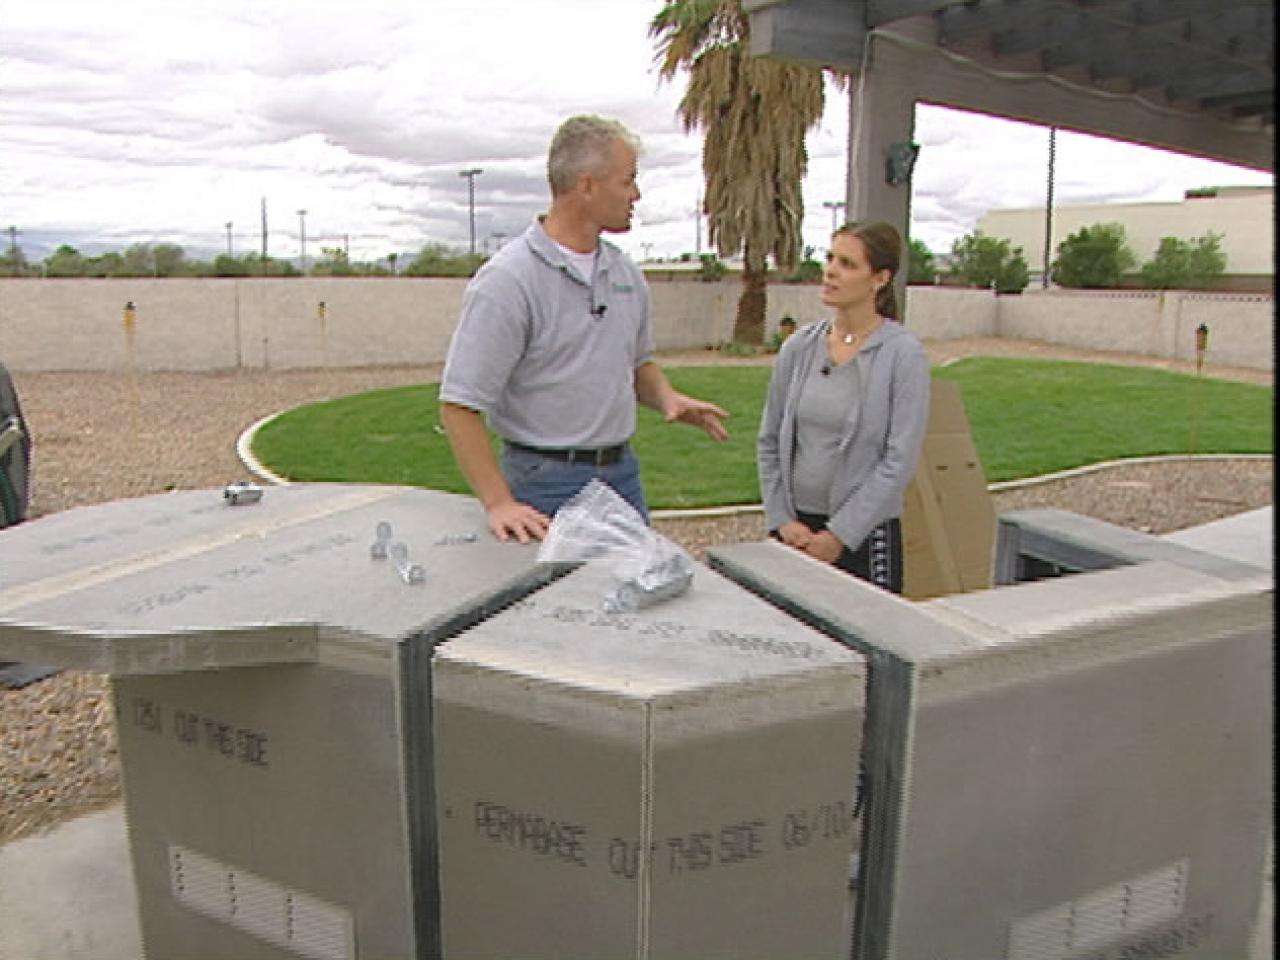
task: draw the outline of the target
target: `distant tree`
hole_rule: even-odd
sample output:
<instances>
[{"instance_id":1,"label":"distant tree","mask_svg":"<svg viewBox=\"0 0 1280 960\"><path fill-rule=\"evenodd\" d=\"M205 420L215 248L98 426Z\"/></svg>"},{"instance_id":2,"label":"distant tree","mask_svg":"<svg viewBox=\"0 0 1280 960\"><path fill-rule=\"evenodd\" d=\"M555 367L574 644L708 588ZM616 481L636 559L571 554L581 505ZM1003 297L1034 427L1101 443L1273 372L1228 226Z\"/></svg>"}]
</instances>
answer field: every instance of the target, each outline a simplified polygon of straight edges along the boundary
<instances>
[{"instance_id":1,"label":"distant tree","mask_svg":"<svg viewBox=\"0 0 1280 960\"><path fill-rule=\"evenodd\" d=\"M312 266L311 273L315 275L330 276L386 276L391 273L381 258L374 261L352 261L344 248L322 248L322 255Z\"/></svg>"},{"instance_id":2,"label":"distant tree","mask_svg":"<svg viewBox=\"0 0 1280 960\"><path fill-rule=\"evenodd\" d=\"M111 275L118 276L139 277L155 275L155 264L153 252L149 243L135 243L126 248L121 257L120 262L115 272Z\"/></svg>"},{"instance_id":3,"label":"distant tree","mask_svg":"<svg viewBox=\"0 0 1280 960\"><path fill-rule=\"evenodd\" d=\"M714 282L723 278L727 271L726 265L713 253L701 253L699 256L700 264L699 279L705 282Z\"/></svg>"},{"instance_id":4,"label":"distant tree","mask_svg":"<svg viewBox=\"0 0 1280 960\"><path fill-rule=\"evenodd\" d=\"M908 283L915 284L932 284L936 282L938 272L934 255L922 241L912 238L909 242L908 257Z\"/></svg>"},{"instance_id":5,"label":"distant tree","mask_svg":"<svg viewBox=\"0 0 1280 960\"><path fill-rule=\"evenodd\" d=\"M749 21L739 0L668 0L650 22L649 34L656 40L659 75L669 81L682 69L690 76L677 112L686 130L703 130L704 203L711 241L721 257L743 256L742 288L732 336L736 342L757 346L764 344L769 256L780 269L792 269L800 252L803 205L801 185L808 166L804 134L822 120L824 104L823 70L751 55Z\"/></svg>"},{"instance_id":6,"label":"distant tree","mask_svg":"<svg viewBox=\"0 0 1280 960\"><path fill-rule=\"evenodd\" d=\"M43 261L45 276L50 277L81 277L86 275L88 266L85 258L74 247L64 244L59 247Z\"/></svg>"},{"instance_id":7,"label":"distant tree","mask_svg":"<svg viewBox=\"0 0 1280 960\"><path fill-rule=\"evenodd\" d=\"M107 277L124 275L124 259L120 253L115 251L109 251L86 260L85 268L85 275L93 277Z\"/></svg>"},{"instance_id":8,"label":"distant tree","mask_svg":"<svg viewBox=\"0 0 1280 960\"><path fill-rule=\"evenodd\" d=\"M24 253L20 247L13 246L0 251L0 276L18 277L27 275L32 272Z\"/></svg>"},{"instance_id":9,"label":"distant tree","mask_svg":"<svg viewBox=\"0 0 1280 960\"><path fill-rule=\"evenodd\" d=\"M311 271L313 275L330 276L349 276L358 272L353 266L346 251L342 248L333 247L329 248L322 248L322 256L313 263Z\"/></svg>"},{"instance_id":10,"label":"distant tree","mask_svg":"<svg viewBox=\"0 0 1280 960\"><path fill-rule=\"evenodd\" d=\"M823 273L823 264L815 257L816 251L812 245L806 245L803 252L803 257L792 272L783 277L784 282L791 283L809 283L821 281Z\"/></svg>"},{"instance_id":11,"label":"distant tree","mask_svg":"<svg viewBox=\"0 0 1280 960\"><path fill-rule=\"evenodd\" d=\"M1085 227L1072 234L1057 247L1058 255L1052 266L1054 280L1063 287L1078 288L1113 288L1119 285L1122 276L1135 266L1136 258L1126 242L1124 227L1118 223L1103 223Z\"/></svg>"},{"instance_id":12,"label":"distant tree","mask_svg":"<svg viewBox=\"0 0 1280 960\"><path fill-rule=\"evenodd\" d=\"M185 251L180 245L169 243L158 243L151 250L152 263L154 275L164 277L175 276L192 273L185 258Z\"/></svg>"},{"instance_id":13,"label":"distant tree","mask_svg":"<svg viewBox=\"0 0 1280 960\"><path fill-rule=\"evenodd\" d=\"M255 275L274 277L292 277L301 275L298 269L291 260L254 255L249 258Z\"/></svg>"},{"instance_id":14,"label":"distant tree","mask_svg":"<svg viewBox=\"0 0 1280 960\"><path fill-rule=\"evenodd\" d=\"M1208 287L1226 271L1226 257L1219 246L1223 235L1211 232L1190 241L1169 237L1161 238L1155 257L1140 268L1144 285L1156 289L1192 289Z\"/></svg>"},{"instance_id":15,"label":"distant tree","mask_svg":"<svg viewBox=\"0 0 1280 960\"><path fill-rule=\"evenodd\" d=\"M976 231L953 242L951 273L962 278L971 285L993 289L998 293L1018 293L1025 288L1029 280L1029 270L1021 247L1014 248L1009 240L990 237Z\"/></svg>"},{"instance_id":16,"label":"distant tree","mask_svg":"<svg viewBox=\"0 0 1280 960\"><path fill-rule=\"evenodd\" d=\"M486 259L483 255L456 252L445 244L432 242L425 245L409 265L400 272L405 275L416 276L471 276Z\"/></svg>"},{"instance_id":17,"label":"distant tree","mask_svg":"<svg viewBox=\"0 0 1280 960\"><path fill-rule=\"evenodd\" d=\"M239 258L225 254L220 254L213 259L209 272L214 276L221 277L243 277L255 275L253 262L248 258Z\"/></svg>"},{"instance_id":18,"label":"distant tree","mask_svg":"<svg viewBox=\"0 0 1280 960\"><path fill-rule=\"evenodd\" d=\"M299 271L289 259L264 258L256 253L249 253L240 258L224 255L217 256L210 267L210 272L216 276L290 277L299 275Z\"/></svg>"}]
</instances>

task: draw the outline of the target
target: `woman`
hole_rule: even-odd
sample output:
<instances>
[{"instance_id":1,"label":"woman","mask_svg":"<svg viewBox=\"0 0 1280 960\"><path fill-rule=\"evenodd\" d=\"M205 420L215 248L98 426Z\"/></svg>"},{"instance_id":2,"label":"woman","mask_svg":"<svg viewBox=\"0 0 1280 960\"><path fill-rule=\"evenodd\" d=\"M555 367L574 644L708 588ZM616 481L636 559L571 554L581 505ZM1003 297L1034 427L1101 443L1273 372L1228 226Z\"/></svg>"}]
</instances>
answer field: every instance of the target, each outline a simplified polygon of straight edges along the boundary
<instances>
[{"instance_id":1,"label":"woman","mask_svg":"<svg viewBox=\"0 0 1280 960\"><path fill-rule=\"evenodd\" d=\"M901 262L902 240L895 227L881 221L846 225L834 234L823 277L822 298L835 317L805 326L784 343L774 368L758 440L758 466L767 524L771 535L817 559L899 594L903 585L901 514L903 493L914 473L924 436L929 404L929 364L921 343L898 322L893 280Z\"/></svg>"}]
</instances>

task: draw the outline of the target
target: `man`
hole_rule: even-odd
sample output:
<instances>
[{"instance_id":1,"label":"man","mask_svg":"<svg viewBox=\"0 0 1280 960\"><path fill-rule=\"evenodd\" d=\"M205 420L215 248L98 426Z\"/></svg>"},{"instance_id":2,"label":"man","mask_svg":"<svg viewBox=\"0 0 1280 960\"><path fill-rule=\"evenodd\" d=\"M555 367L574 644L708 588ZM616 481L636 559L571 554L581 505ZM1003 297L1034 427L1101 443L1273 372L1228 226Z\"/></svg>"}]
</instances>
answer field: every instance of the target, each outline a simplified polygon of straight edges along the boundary
<instances>
[{"instance_id":1,"label":"man","mask_svg":"<svg viewBox=\"0 0 1280 960\"><path fill-rule=\"evenodd\" d=\"M5 366L0 362L0 528L19 523L25 519L28 511L32 450L31 440L16 389Z\"/></svg>"},{"instance_id":2,"label":"man","mask_svg":"<svg viewBox=\"0 0 1280 960\"><path fill-rule=\"evenodd\" d=\"M603 479L647 517L637 461L628 443L635 429L636 400L660 412L666 420L696 425L718 442L727 438L722 407L676 392L654 359L647 284L640 270L614 245L600 239L600 233L628 231L640 192L636 182L639 141L619 122L591 116L569 118L555 134L548 155L551 209L483 266L466 289L460 320L449 347L441 389L441 420L460 468L487 512L490 529L500 539L542 539L557 508L595 477ZM502 440L501 467L490 446L485 419Z\"/></svg>"}]
</instances>

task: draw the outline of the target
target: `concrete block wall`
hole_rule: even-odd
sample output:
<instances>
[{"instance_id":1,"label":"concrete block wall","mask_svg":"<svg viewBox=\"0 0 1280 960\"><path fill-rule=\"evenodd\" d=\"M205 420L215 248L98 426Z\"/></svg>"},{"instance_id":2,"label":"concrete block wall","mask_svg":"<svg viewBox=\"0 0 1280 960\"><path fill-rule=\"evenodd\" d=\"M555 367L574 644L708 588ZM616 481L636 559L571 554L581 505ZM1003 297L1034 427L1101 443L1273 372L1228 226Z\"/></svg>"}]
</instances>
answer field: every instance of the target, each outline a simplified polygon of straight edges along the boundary
<instances>
[{"instance_id":1,"label":"concrete block wall","mask_svg":"<svg viewBox=\"0 0 1280 960\"><path fill-rule=\"evenodd\" d=\"M1209 329L1207 361L1221 365L1274 370L1274 295L1250 293L1210 293L1185 291L1071 290L1029 291L1018 296L998 296L993 336L1041 341L1086 349L1113 351L1188 361L1196 359L1195 330L1203 322Z\"/></svg>"},{"instance_id":2,"label":"concrete block wall","mask_svg":"<svg viewBox=\"0 0 1280 960\"><path fill-rule=\"evenodd\" d=\"M737 276L713 283L685 280L656 280L650 284L655 337L660 349L692 349L720 344L732 339L741 285ZM767 339L776 332L783 317L788 315L801 327L827 315L818 285L774 283L768 286L765 329Z\"/></svg>"},{"instance_id":3,"label":"concrete block wall","mask_svg":"<svg viewBox=\"0 0 1280 960\"><path fill-rule=\"evenodd\" d=\"M651 309L655 340L660 349L695 349L732 339L733 315L739 291L739 284L722 282L710 283L686 281L657 282L650 285Z\"/></svg>"},{"instance_id":4,"label":"concrete block wall","mask_svg":"<svg viewBox=\"0 0 1280 960\"><path fill-rule=\"evenodd\" d=\"M1101 296L1091 291L1063 291L1037 292L1029 290L1020 295L999 297L995 335L1008 338L1038 340L1084 349L1105 349L1119 352L1163 356L1165 339L1160 324L1159 294L1145 291L1109 292Z\"/></svg>"},{"instance_id":5,"label":"concrete block wall","mask_svg":"<svg viewBox=\"0 0 1280 960\"><path fill-rule=\"evenodd\" d=\"M367 278L309 278L301 281L257 280L236 281L239 319L240 366L272 368L420 365L442 362L461 304L466 281L449 277L395 280Z\"/></svg>"},{"instance_id":6,"label":"concrete block wall","mask_svg":"<svg viewBox=\"0 0 1280 960\"><path fill-rule=\"evenodd\" d=\"M907 288L906 322L917 336L927 339L951 339L992 336L996 335L1002 301L988 290L935 286L911 286Z\"/></svg>"},{"instance_id":7,"label":"concrete block wall","mask_svg":"<svg viewBox=\"0 0 1280 960\"><path fill-rule=\"evenodd\" d=\"M121 370L133 364L136 369L200 370L236 367L235 308L235 285L213 280L189 280L174 284L150 280L89 279L66 281L0 281L0 351L11 370ZM132 301L137 307L133 336L128 335L124 322L124 306Z\"/></svg>"},{"instance_id":8,"label":"concrete block wall","mask_svg":"<svg viewBox=\"0 0 1280 960\"><path fill-rule=\"evenodd\" d=\"M905 308L906 322L915 334L923 339L951 339L996 336L1004 297L997 297L990 290L942 286L919 285L907 287ZM768 290L768 311L766 329L769 336L777 330L778 323L784 315L789 315L801 326L827 316L829 312L822 304L820 286L813 284L771 284ZM725 340L731 335L738 291L735 285L725 319Z\"/></svg>"},{"instance_id":9,"label":"concrete block wall","mask_svg":"<svg viewBox=\"0 0 1280 960\"><path fill-rule=\"evenodd\" d=\"M1168 322L1174 333L1171 353L1176 359L1195 360L1195 329L1202 321L1209 327L1207 355L1211 362L1225 365L1273 370L1275 342L1275 296L1255 294L1208 294L1189 292L1172 292L1165 295L1165 311L1173 315Z\"/></svg>"},{"instance_id":10,"label":"concrete block wall","mask_svg":"<svg viewBox=\"0 0 1280 960\"><path fill-rule=\"evenodd\" d=\"M275 279L0 279L0 359L13 372L52 370L189 370L423 365L443 362L467 281L459 278L319 278ZM1209 363L1273 370L1274 336L1272 295L1129 291L1029 290L1020 296L995 296L991 291L914 285L907 290L907 325L925 340L988 336L1028 339L1083 348L1189 360L1195 357L1195 328L1203 322L1210 328ZM651 284L655 337L660 350L698 349L731 340L741 284L736 276L721 281L657 280ZM772 336L783 316L790 315L800 326L826 316L817 284L771 284L768 293L766 336ZM127 302L135 304L137 317L130 333L123 316Z\"/></svg>"},{"instance_id":11,"label":"concrete block wall","mask_svg":"<svg viewBox=\"0 0 1280 960\"><path fill-rule=\"evenodd\" d=\"M0 354L12 370L206 370L236 368L299 368L429 364L443 361L467 281L447 278L400 279L342 278L268 279L0 280ZM124 321L124 306L135 304L135 319L131 335Z\"/></svg>"}]
</instances>

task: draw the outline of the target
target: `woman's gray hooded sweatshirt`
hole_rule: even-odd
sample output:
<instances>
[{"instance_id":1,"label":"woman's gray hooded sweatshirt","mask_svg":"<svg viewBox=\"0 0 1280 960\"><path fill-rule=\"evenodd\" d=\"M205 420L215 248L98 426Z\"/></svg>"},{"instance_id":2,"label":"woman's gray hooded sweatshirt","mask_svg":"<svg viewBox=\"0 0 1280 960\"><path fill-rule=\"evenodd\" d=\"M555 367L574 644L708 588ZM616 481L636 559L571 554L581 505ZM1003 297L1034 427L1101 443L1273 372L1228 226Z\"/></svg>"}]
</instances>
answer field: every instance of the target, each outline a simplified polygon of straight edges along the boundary
<instances>
[{"instance_id":1,"label":"woman's gray hooded sweatshirt","mask_svg":"<svg viewBox=\"0 0 1280 960\"><path fill-rule=\"evenodd\" d=\"M876 525L901 514L903 495L916 469L928 420L930 378L928 357L919 341L898 322L885 321L853 360L861 367L862 400L849 412L840 443L841 462L837 464L830 495L828 528L850 549L856 549ZM772 531L796 518L792 479L796 431L795 414L804 381L818 357L825 357L829 319L807 325L786 340L776 360L758 437L758 470L768 530Z\"/></svg>"}]
</instances>

